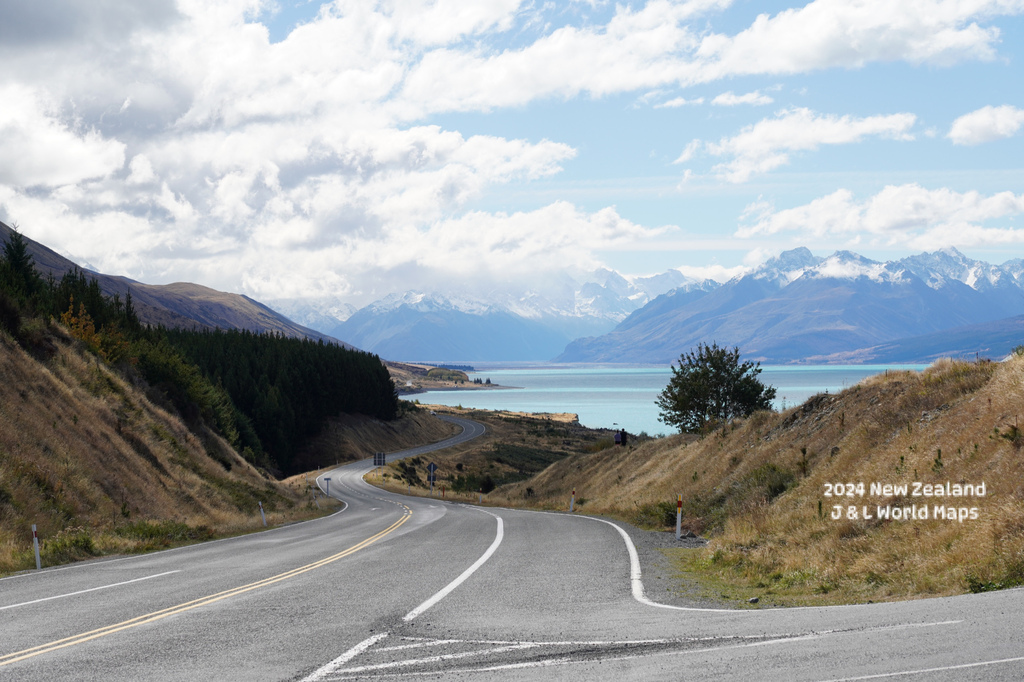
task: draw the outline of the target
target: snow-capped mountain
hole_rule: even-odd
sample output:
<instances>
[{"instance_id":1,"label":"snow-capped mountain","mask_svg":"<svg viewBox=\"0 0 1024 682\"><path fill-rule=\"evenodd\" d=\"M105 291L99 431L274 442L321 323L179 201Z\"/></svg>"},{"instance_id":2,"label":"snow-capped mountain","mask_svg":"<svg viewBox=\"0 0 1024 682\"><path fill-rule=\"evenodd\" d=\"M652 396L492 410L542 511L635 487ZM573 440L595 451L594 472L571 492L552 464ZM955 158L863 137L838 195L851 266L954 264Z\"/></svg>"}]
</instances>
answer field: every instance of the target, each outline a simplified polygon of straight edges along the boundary
<instances>
[{"instance_id":1,"label":"snow-capped mountain","mask_svg":"<svg viewBox=\"0 0 1024 682\"><path fill-rule=\"evenodd\" d=\"M351 316L357 310L355 306L338 301L334 298L310 299L271 299L263 302L271 308L293 320L308 327L319 330L327 328L333 328Z\"/></svg>"},{"instance_id":2,"label":"snow-capped mountain","mask_svg":"<svg viewBox=\"0 0 1024 682\"><path fill-rule=\"evenodd\" d=\"M988 323L1024 313L1024 268L1018 261L996 266L973 260L952 249L881 263L848 251L839 251L825 258L815 257L807 248L791 250L711 291L682 295L675 292L660 297L630 315L606 335L574 340L556 360L567 362L672 362L702 341L740 347L745 356L769 362L788 362L812 358L825 359L909 337L918 337L955 328Z\"/></svg>"},{"instance_id":3,"label":"snow-capped mountain","mask_svg":"<svg viewBox=\"0 0 1024 682\"><path fill-rule=\"evenodd\" d=\"M602 334L657 296L692 282L675 269L655 276L627 278L612 270L602 269L573 276L567 273L538 278L527 287L511 284L486 290L412 291L390 294L357 310L347 310L330 301L272 301L272 306L291 317L387 359L418 360L549 360L575 338Z\"/></svg>"},{"instance_id":4,"label":"snow-capped mountain","mask_svg":"<svg viewBox=\"0 0 1024 682\"><path fill-rule=\"evenodd\" d=\"M902 259L897 262L924 280L933 288L940 288L946 281L957 281L979 291L983 291L1001 287L1018 287L1018 281L1022 271L1020 267L1011 267L1013 262L998 266L969 258L953 247L929 253L924 253Z\"/></svg>"}]
</instances>

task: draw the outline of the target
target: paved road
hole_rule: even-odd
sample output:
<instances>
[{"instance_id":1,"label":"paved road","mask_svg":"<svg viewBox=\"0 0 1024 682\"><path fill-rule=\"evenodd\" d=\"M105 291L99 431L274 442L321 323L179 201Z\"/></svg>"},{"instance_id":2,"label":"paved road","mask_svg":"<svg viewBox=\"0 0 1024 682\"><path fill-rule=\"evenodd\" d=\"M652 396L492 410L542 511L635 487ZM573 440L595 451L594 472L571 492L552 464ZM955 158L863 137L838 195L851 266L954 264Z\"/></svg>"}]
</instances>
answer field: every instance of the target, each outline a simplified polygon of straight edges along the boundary
<instances>
[{"instance_id":1,"label":"paved road","mask_svg":"<svg viewBox=\"0 0 1024 682\"><path fill-rule=\"evenodd\" d=\"M588 517L475 507L383 493L360 480L373 464L366 460L331 471L331 495L346 501L346 510L331 517L253 535L147 555L54 569L0 580L0 679L35 680L72 679L314 680L440 677L471 680L598 679L818 680L839 679L1024 679L1023 591L1019 590L935 600L830 608L747 611L687 610L656 605L657 586L643 584L624 532L614 524Z\"/></svg>"}]
</instances>

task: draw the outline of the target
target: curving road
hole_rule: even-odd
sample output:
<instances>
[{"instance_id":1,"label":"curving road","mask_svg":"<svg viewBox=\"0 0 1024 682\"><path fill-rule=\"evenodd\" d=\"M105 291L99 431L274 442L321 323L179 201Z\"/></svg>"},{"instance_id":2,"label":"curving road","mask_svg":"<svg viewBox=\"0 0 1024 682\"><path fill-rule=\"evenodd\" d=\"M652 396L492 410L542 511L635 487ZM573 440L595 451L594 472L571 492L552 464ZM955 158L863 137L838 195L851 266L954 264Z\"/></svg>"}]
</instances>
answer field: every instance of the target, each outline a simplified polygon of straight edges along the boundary
<instances>
[{"instance_id":1,"label":"curving road","mask_svg":"<svg viewBox=\"0 0 1024 682\"><path fill-rule=\"evenodd\" d=\"M0 579L0 680L90 679L319 680L440 677L473 680L597 679L818 680L861 679L1015 680L1024 678L1024 638L1020 616L1024 590L942 599L843 607L747 611L684 609L657 605L655 586L644 586L628 534L614 523L582 516L475 507L385 493L361 481L373 462L366 460L330 471L330 494L348 503L344 511L327 518L252 535L146 555L76 565ZM465 430L457 439L473 437L480 425L457 419ZM418 448L389 456L389 460L431 451Z\"/></svg>"}]
</instances>

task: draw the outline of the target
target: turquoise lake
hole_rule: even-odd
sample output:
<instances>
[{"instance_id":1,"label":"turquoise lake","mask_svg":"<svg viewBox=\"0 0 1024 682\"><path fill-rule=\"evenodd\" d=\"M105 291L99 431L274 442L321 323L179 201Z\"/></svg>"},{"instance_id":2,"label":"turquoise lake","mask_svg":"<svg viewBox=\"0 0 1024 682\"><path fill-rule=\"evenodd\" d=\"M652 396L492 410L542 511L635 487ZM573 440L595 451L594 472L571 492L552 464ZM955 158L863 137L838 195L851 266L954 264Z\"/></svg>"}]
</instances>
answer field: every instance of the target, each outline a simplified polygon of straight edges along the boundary
<instances>
[{"instance_id":1,"label":"turquoise lake","mask_svg":"<svg viewBox=\"0 0 1024 682\"><path fill-rule=\"evenodd\" d=\"M406 396L410 400L418 400L422 403L496 410L535 412L566 412L578 414L580 423L593 428L625 428L629 433L667 434L675 431L658 420L659 410L655 402L671 377L671 367L559 366L547 367L478 369L468 375L472 379L489 380L508 389L435 391ZM928 365L879 365L809 366L762 366L761 380L777 389L776 409L793 406L818 393L840 391L868 377L892 370L922 370Z\"/></svg>"}]
</instances>

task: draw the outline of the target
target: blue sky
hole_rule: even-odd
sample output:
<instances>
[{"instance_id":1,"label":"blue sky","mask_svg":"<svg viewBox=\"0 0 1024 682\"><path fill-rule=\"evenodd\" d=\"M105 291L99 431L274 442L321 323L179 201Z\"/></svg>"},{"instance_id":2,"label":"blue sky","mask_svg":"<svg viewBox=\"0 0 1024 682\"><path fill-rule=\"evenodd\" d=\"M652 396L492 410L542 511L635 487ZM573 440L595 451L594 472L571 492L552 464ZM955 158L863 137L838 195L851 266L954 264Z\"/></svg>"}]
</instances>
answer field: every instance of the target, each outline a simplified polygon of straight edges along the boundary
<instances>
[{"instance_id":1,"label":"blue sky","mask_svg":"<svg viewBox=\"0 0 1024 682\"><path fill-rule=\"evenodd\" d=\"M703 0L618 4L593 0L540 3L500 0L456 3L409 0L313 2L242 0L60 2L6 3L0 9L0 94L8 104L0 114L0 153L11 161L0 172L0 220L99 270L154 283L187 280L264 299L329 299L361 305L394 291L530 285L560 272L609 267L631 276L679 268L693 277L727 278L785 249L806 245L819 255L846 248L880 260L948 247L994 263L1024 256L1023 0L930 0L787 3Z\"/></svg>"}]
</instances>

